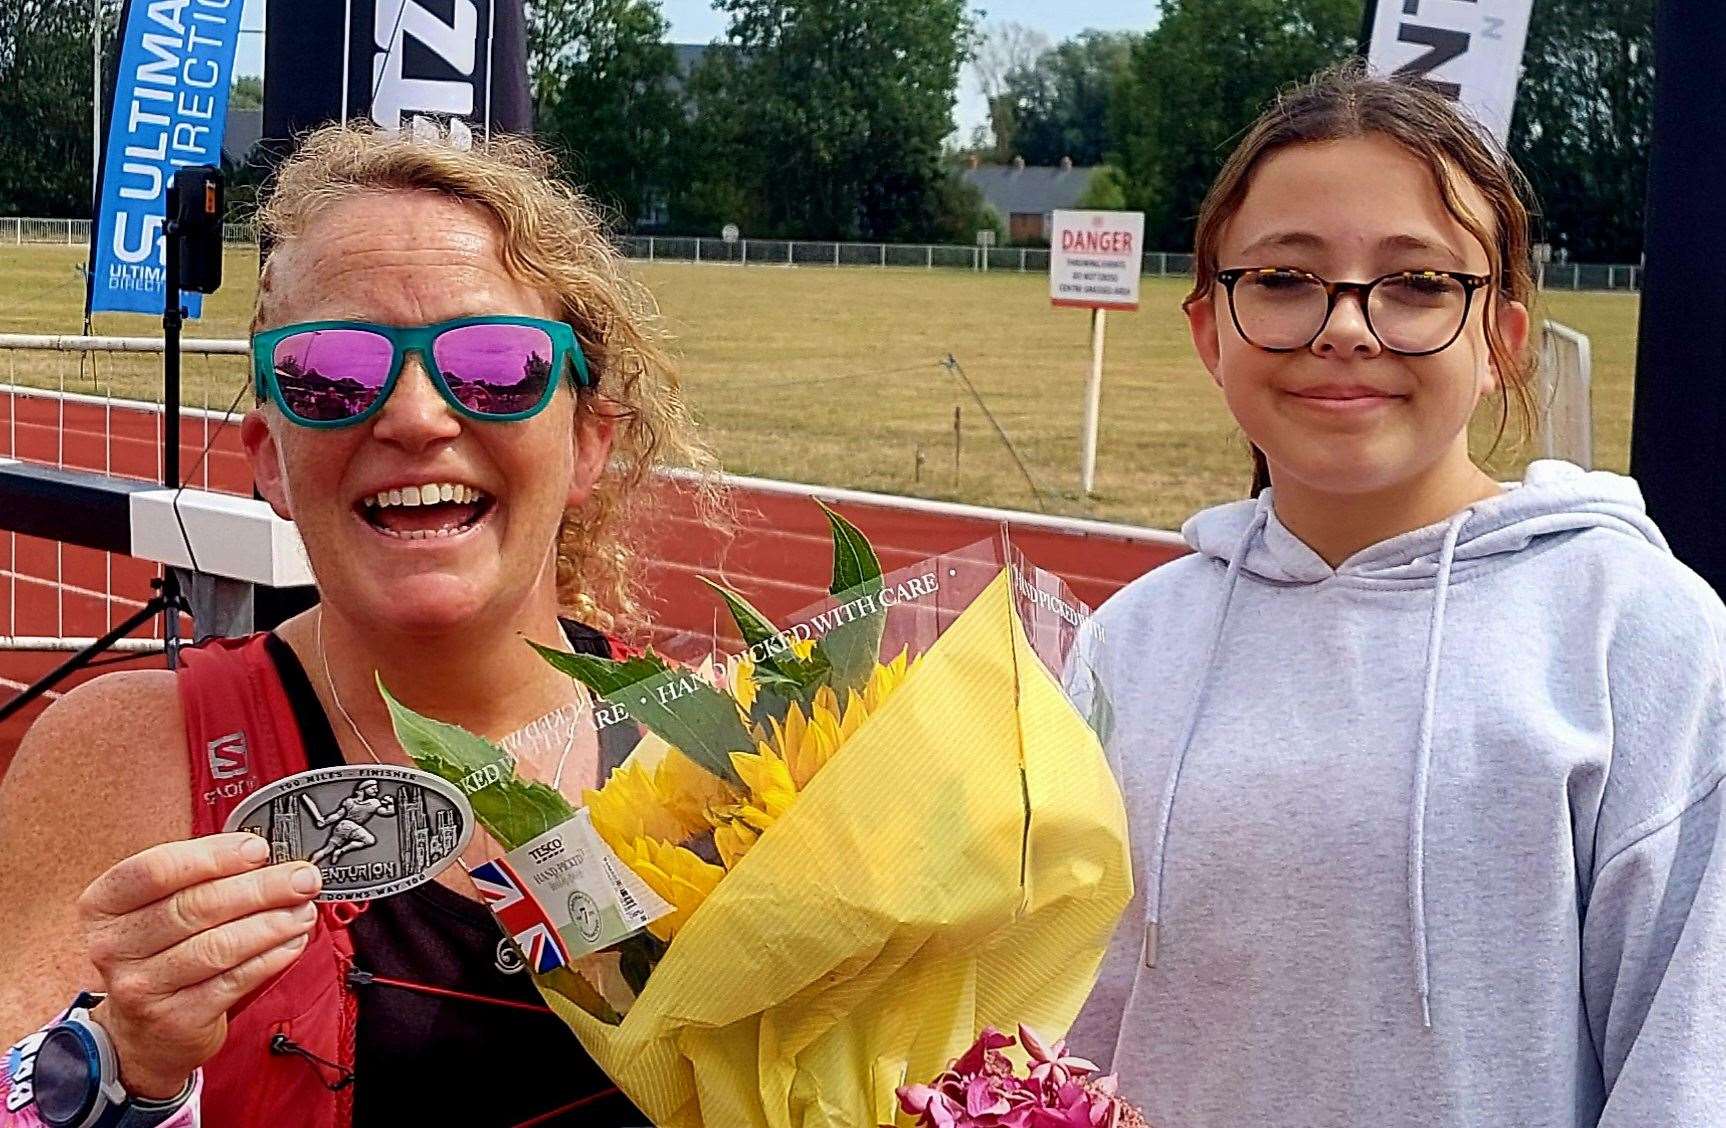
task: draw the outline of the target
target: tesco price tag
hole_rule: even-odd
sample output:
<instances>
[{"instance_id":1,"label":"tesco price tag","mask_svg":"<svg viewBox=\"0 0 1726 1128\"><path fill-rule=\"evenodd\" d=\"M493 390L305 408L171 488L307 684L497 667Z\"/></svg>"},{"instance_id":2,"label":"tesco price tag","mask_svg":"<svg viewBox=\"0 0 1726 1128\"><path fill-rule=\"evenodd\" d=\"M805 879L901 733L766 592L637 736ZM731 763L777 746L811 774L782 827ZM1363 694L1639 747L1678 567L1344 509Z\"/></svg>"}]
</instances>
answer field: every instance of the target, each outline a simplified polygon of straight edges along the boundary
<instances>
[{"instance_id":1,"label":"tesco price tag","mask_svg":"<svg viewBox=\"0 0 1726 1128\"><path fill-rule=\"evenodd\" d=\"M590 953L605 949L674 910L638 876L624 865L594 831L587 808L581 808L571 819L508 853L468 871L479 893L520 949L531 972L545 974Z\"/></svg>"},{"instance_id":2,"label":"tesco price tag","mask_svg":"<svg viewBox=\"0 0 1726 1128\"><path fill-rule=\"evenodd\" d=\"M1139 302L1143 247L1144 217L1143 212L1057 210L1053 214L1050 266L1050 298L1055 306L1104 309L1137 310Z\"/></svg>"}]
</instances>

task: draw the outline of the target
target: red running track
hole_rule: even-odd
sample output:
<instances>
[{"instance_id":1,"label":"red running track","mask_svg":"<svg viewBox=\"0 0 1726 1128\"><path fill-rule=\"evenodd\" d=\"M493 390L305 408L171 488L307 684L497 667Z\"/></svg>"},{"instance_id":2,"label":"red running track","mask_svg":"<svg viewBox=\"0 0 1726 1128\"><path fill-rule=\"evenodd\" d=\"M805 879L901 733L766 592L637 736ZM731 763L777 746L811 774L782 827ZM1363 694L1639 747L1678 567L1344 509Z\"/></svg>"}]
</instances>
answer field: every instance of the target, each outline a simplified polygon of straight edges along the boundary
<instances>
[{"instance_id":1,"label":"red running track","mask_svg":"<svg viewBox=\"0 0 1726 1128\"><path fill-rule=\"evenodd\" d=\"M826 520L809 499L810 488L741 479L733 482L740 529L729 541L701 520L686 490L670 479L650 487L662 494L639 533L647 547L643 589L650 593L647 612L656 636L673 633L720 634L715 598L695 577L723 575L768 616L781 620L825 596L830 543ZM1046 522L1039 517L813 488L869 536L889 572L1011 530L1012 540L1031 562L1062 577L1080 599L1094 607L1128 581L1183 551L1171 536L1083 522ZM76 637L97 636L147 598L155 567L135 560L0 532L0 635ZM89 401L0 393L0 455L151 480L158 476L161 412ZM207 488L249 494L252 480L234 427L191 414L183 416L182 463L188 481ZM62 653L0 651L0 700L61 661ZM0 727L0 774L5 766L38 707Z\"/></svg>"}]
</instances>

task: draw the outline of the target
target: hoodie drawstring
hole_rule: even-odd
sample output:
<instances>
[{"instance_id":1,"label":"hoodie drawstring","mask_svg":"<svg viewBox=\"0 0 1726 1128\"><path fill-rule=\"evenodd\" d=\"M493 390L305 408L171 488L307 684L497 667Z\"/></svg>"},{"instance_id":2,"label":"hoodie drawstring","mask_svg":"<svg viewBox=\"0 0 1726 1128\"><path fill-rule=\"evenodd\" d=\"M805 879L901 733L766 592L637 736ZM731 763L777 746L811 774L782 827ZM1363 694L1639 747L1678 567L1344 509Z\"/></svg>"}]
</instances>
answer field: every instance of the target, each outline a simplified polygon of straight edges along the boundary
<instances>
[{"instance_id":1,"label":"hoodie drawstring","mask_svg":"<svg viewBox=\"0 0 1726 1128\"><path fill-rule=\"evenodd\" d=\"M1472 510L1464 510L1451 520L1441 547L1426 654L1424 692L1418 731L1416 763L1407 848L1409 869L1408 892L1414 950L1416 981L1424 1028L1431 1029L1429 959L1424 897L1424 833L1440 667L1447 598L1457 544Z\"/></svg>"},{"instance_id":2,"label":"hoodie drawstring","mask_svg":"<svg viewBox=\"0 0 1726 1128\"><path fill-rule=\"evenodd\" d=\"M1429 955L1424 898L1425 822L1447 601L1458 541L1473 511L1465 509L1450 521L1441 547L1425 659L1422 711L1419 722L1408 840L1408 896L1414 947L1415 975L1424 1028L1431 1028ZM1146 869L1148 878L1143 963L1148 969L1157 965L1166 851L1174 801L1185 758L1197 729L1242 567L1252 541L1269 521L1269 497L1263 497L1230 560L1205 657L1161 796L1156 831Z\"/></svg>"},{"instance_id":3,"label":"hoodie drawstring","mask_svg":"<svg viewBox=\"0 0 1726 1128\"><path fill-rule=\"evenodd\" d=\"M1215 615L1210 641L1162 793L1156 834L1147 866L1149 882L1146 898L1146 915L1143 961L1147 968L1156 967L1160 916L1160 906L1167 841L1175 795L1185 758L1202 713L1205 695L1221 644L1231 603L1243 565L1253 540L1268 522L1272 496L1267 492L1261 494L1253 517L1229 561L1222 596Z\"/></svg>"}]
</instances>

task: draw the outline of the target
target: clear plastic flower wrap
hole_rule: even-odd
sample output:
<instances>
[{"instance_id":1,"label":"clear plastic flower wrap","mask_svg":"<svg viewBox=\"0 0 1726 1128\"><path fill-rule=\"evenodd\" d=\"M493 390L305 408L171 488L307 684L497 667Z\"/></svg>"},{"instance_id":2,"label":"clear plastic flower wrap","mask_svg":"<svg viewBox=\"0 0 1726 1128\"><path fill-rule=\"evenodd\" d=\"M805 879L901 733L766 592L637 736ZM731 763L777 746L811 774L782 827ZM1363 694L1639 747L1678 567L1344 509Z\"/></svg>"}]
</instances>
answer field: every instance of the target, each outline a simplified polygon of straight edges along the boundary
<instances>
[{"instance_id":1,"label":"clear plastic flower wrap","mask_svg":"<svg viewBox=\"0 0 1726 1128\"><path fill-rule=\"evenodd\" d=\"M522 949L542 994L619 1084L657 1124L863 1125L894 1122L899 1085L935 1074L988 1025L1064 1030L1082 1003L1131 886L1122 803L1093 731L1068 703L1056 681L1087 612L1058 579L1027 564L1004 536L886 572L856 527L827 509L834 551L828 598L777 626L734 591L711 584L742 638L732 655L676 638L622 661L544 650L543 657L597 695L596 746L634 745L578 805L552 786L519 778L514 760L483 740L390 703L400 740L419 765L461 786L503 855L473 870L476 883Z\"/></svg>"}]
</instances>

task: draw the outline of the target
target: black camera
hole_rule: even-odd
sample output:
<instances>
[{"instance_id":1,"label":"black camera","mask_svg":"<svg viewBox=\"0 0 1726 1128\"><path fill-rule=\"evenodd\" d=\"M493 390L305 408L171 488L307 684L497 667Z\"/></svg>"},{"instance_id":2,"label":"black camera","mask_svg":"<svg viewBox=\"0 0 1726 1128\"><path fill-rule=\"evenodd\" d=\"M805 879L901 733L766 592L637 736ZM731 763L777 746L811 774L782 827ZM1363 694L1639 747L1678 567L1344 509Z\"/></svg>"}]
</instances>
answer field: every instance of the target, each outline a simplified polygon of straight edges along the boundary
<instances>
[{"instance_id":1,"label":"black camera","mask_svg":"<svg viewBox=\"0 0 1726 1128\"><path fill-rule=\"evenodd\" d=\"M207 165L181 167L174 173L169 186L168 213L171 223L167 236L177 242L180 289L205 294L214 293L222 283L224 193L223 175L219 168Z\"/></svg>"}]
</instances>

